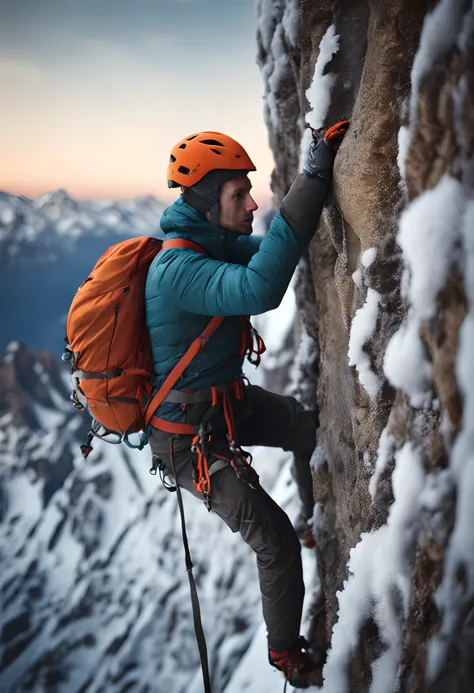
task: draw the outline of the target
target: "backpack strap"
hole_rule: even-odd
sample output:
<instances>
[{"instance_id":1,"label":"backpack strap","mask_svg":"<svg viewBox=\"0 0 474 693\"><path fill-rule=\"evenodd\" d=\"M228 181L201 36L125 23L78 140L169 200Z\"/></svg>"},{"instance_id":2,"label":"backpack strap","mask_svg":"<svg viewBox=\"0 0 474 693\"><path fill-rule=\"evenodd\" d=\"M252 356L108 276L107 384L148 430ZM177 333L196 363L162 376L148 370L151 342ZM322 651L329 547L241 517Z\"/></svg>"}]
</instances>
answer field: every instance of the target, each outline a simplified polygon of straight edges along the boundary
<instances>
[{"instance_id":1,"label":"backpack strap","mask_svg":"<svg viewBox=\"0 0 474 693\"><path fill-rule=\"evenodd\" d=\"M158 427L163 430L163 424L159 425L161 420L153 414L172 389L184 371L193 359L204 347L208 340L224 320L224 316L215 316L210 321L208 325L201 335L195 339L189 348L167 377L159 389L150 401L147 406L145 414L145 425L148 425L153 418ZM195 242L181 238L167 240L163 243L162 250L174 248L185 248L194 250L203 254L208 254L204 248ZM171 422L165 422L174 427L178 425Z\"/></svg>"},{"instance_id":2,"label":"backpack strap","mask_svg":"<svg viewBox=\"0 0 474 693\"><path fill-rule=\"evenodd\" d=\"M157 392L147 406L145 418L145 424L147 426L153 416L154 412L171 390L181 375L196 355L202 350L209 339L221 324L224 320L224 316L214 316L206 328L199 337L196 338L181 359L171 371Z\"/></svg>"},{"instance_id":3,"label":"backpack strap","mask_svg":"<svg viewBox=\"0 0 474 693\"><path fill-rule=\"evenodd\" d=\"M190 240L181 238L176 238L174 239L165 240L162 245L162 250L170 249L175 248L185 248L194 250L203 254L209 254L202 246Z\"/></svg>"}]
</instances>

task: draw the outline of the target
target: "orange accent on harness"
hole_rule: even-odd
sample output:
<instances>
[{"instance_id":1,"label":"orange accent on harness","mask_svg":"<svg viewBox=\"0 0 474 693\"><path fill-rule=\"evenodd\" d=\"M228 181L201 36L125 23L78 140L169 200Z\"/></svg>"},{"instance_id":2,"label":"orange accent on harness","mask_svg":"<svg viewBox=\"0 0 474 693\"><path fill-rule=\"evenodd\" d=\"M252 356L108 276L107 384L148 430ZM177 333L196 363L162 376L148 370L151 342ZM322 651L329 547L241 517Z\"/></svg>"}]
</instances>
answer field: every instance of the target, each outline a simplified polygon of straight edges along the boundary
<instances>
[{"instance_id":1,"label":"orange accent on harness","mask_svg":"<svg viewBox=\"0 0 474 693\"><path fill-rule=\"evenodd\" d=\"M250 363L254 364L257 368L260 364L261 360L261 356L266 350L266 346L262 338L252 324L248 316L241 316L242 331L240 355L246 355Z\"/></svg>"},{"instance_id":2,"label":"orange accent on harness","mask_svg":"<svg viewBox=\"0 0 474 693\"><path fill-rule=\"evenodd\" d=\"M193 443L192 450L197 452L198 457L196 467L196 477L194 480L194 484L198 492L202 494L205 500L210 499L210 480L208 460L205 454L204 448L210 441L210 435L206 440L202 441L201 437L202 433L193 437Z\"/></svg>"},{"instance_id":3,"label":"orange accent on harness","mask_svg":"<svg viewBox=\"0 0 474 693\"><path fill-rule=\"evenodd\" d=\"M152 426L168 433L177 434L191 435L195 435L196 431L195 427L191 425L182 423L169 421L161 418L155 415L153 415L150 422Z\"/></svg>"},{"instance_id":4,"label":"orange accent on harness","mask_svg":"<svg viewBox=\"0 0 474 693\"><path fill-rule=\"evenodd\" d=\"M157 392L148 404L145 419L145 425L148 425L153 417L156 410L173 387L181 375L196 355L202 350L209 339L223 321L225 317L217 316L212 318L210 322L202 334L196 338L182 358L169 374Z\"/></svg>"}]
</instances>

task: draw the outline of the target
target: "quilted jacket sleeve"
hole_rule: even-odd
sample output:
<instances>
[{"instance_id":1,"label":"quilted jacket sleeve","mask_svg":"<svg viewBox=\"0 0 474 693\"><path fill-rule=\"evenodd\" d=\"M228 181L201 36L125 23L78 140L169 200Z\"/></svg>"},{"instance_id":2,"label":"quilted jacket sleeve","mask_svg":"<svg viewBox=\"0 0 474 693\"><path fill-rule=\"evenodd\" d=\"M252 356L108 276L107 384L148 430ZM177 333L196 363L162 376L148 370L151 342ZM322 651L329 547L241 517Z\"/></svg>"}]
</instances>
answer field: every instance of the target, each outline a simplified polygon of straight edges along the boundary
<instances>
[{"instance_id":1,"label":"quilted jacket sleeve","mask_svg":"<svg viewBox=\"0 0 474 693\"><path fill-rule=\"evenodd\" d=\"M195 314L228 316L233 315L256 315L275 308L279 305L288 286L299 259L307 244L296 236L282 215L278 213L272 222L268 233L261 241L258 248L249 261L247 266L214 260L192 250L172 249L164 251L162 258L155 268L151 281L157 283L157 290L179 309Z\"/></svg>"},{"instance_id":2,"label":"quilted jacket sleeve","mask_svg":"<svg viewBox=\"0 0 474 693\"><path fill-rule=\"evenodd\" d=\"M264 237L251 235L250 236L240 235L237 238L232 251L233 262L243 265L247 265L253 256L259 249L262 241Z\"/></svg>"}]
</instances>

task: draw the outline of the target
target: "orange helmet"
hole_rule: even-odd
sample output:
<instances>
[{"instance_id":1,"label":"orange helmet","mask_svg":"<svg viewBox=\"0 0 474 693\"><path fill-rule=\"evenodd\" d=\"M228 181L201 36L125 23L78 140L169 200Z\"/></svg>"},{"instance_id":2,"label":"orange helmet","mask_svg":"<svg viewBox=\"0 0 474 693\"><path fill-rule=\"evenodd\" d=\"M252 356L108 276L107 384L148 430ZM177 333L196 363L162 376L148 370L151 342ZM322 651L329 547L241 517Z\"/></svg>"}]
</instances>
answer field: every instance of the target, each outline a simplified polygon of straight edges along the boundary
<instances>
[{"instance_id":1,"label":"orange helmet","mask_svg":"<svg viewBox=\"0 0 474 693\"><path fill-rule=\"evenodd\" d=\"M256 168L245 150L239 143L229 136L218 132L210 131L204 131L187 136L176 144L171 151L170 160L167 171L168 187L189 187L195 185L209 172L218 169L255 171Z\"/></svg>"}]
</instances>

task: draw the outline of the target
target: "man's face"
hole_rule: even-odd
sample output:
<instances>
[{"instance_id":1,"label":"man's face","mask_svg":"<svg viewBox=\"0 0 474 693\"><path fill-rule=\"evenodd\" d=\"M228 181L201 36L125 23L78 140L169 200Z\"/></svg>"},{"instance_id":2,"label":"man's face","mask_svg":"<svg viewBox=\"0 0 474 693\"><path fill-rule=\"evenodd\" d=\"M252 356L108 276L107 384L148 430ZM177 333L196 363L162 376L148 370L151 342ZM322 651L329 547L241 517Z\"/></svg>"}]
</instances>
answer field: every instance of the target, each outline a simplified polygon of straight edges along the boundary
<instances>
[{"instance_id":1,"label":"man's face","mask_svg":"<svg viewBox=\"0 0 474 693\"><path fill-rule=\"evenodd\" d=\"M252 233L253 214L258 208L250 193L252 186L250 180L246 174L225 183L221 186L219 202L220 206L220 226L230 231L242 234L249 235Z\"/></svg>"}]
</instances>

